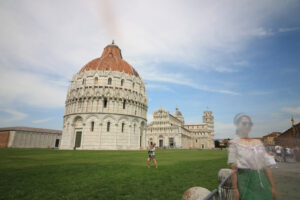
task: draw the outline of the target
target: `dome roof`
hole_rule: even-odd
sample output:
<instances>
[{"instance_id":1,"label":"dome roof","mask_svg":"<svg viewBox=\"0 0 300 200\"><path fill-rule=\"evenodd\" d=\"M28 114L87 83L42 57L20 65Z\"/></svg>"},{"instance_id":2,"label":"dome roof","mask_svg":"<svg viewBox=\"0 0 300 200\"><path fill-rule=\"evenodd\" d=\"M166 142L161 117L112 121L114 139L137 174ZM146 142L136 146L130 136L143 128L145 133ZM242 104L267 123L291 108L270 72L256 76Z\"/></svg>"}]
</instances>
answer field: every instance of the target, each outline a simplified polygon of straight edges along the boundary
<instances>
[{"instance_id":1,"label":"dome roof","mask_svg":"<svg viewBox=\"0 0 300 200\"><path fill-rule=\"evenodd\" d=\"M176 118L177 117L182 116L182 114L179 110L177 107L173 114Z\"/></svg>"},{"instance_id":2,"label":"dome roof","mask_svg":"<svg viewBox=\"0 0 300 200\"><path fill-rule=\"evenodd\" d=\"M112 42L113 43L105 47L101 56L101 57L93 59L91 61L81 68L80 72L82 72L90 70L105 70L118 71L122 72L139 77L139 75L135 69L124 60L122 58L121 49L116 45Z\"/></svg>"}]
</instances>

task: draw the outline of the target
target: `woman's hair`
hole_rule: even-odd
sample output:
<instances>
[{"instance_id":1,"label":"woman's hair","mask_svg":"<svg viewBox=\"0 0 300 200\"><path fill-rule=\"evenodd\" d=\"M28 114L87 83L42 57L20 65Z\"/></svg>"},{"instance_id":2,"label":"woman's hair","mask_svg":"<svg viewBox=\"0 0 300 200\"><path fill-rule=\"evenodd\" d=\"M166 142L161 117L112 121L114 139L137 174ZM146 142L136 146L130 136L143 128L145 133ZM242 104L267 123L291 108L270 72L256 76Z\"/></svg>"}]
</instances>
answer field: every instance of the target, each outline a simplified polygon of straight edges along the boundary
<instances>
[{"instance_id":1,"label":"woman's hair","mask_svg":"<svg viewBox=\"0 0 300 200\"><path fill-rule=\"evenodd\" d=\"M251 123L252 125L252 121L250 117L251 116L246 115L248 114L242 113L240 113L235 116L233 121L235 125L238 125L243 117L246 117Z\"/></svg>"}]
</instances>

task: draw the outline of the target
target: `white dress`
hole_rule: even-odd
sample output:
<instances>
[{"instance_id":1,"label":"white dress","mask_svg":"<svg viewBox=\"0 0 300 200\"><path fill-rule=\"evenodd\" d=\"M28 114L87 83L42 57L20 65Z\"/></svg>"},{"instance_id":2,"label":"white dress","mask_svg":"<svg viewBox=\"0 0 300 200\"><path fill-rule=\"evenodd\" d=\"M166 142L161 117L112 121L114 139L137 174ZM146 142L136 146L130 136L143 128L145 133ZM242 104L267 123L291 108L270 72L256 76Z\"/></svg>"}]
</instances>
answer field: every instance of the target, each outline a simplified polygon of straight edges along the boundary
<instances>
[{"instance_id":1,"label":"white dress","mask_svg":"<svg viewBox=\"0 0 300 200\"><path fill-rule=\"evenodd\" d=\"M264 145L258 140L253 141L248 144L245 143L244 140L239 139L235 139L230 141L230 145L228 149L228 164L236 164L237 168L246 169L251 169L258 170L262 169L276 165L276 163L274 157L268 154L265 149Z\"/></svg>"}]
</instances>

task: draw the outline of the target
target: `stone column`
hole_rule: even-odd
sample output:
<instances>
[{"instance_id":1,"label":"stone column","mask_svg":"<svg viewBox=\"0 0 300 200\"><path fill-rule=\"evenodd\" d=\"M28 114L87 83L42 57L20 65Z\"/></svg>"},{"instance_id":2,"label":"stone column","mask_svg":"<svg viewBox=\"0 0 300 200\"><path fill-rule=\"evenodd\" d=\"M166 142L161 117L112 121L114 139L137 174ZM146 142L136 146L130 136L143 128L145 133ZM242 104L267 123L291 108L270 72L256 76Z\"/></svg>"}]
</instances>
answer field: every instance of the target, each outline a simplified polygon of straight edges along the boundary
<instances>
[{"instance_id":1,"label":"stone column","mask_svg":"<svg viewBox=\"0 0 300 200\"><path fill-rule=\"evenodd\" d=\"M227 179L221 187L221 188L218 189L221 191L219 191L221 195L221 199L232 200L234 199L234 193L233 193L231 177L227 177L233 172L232 171L231 169L220 169L218 173L218 177L219 183L220 184L227 178Z\"/></svg>"}]
</instances>

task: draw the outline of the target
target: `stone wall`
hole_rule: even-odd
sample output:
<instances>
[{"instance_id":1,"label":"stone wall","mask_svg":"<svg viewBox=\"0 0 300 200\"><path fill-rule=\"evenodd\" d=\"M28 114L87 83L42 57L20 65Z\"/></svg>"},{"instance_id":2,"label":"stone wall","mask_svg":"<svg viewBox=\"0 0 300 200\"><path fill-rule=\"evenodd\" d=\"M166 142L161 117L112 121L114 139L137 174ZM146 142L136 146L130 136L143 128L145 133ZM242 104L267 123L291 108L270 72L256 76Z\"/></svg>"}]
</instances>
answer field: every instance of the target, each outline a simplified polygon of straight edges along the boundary
<instances>
[{"instance_id":1,"label":"stone wall","mask_svg":"<svg viewBox=\"0 0 300 200\"><path fill-rule=\"evenodd\" d=\"M8 147L15 148L55 148L55 144L57 139L58 139L60 143L61 139L61 134L49 133L36 132L22 131L10 131L10 136L9 140Z\"/></svg>"}]
</instances>

